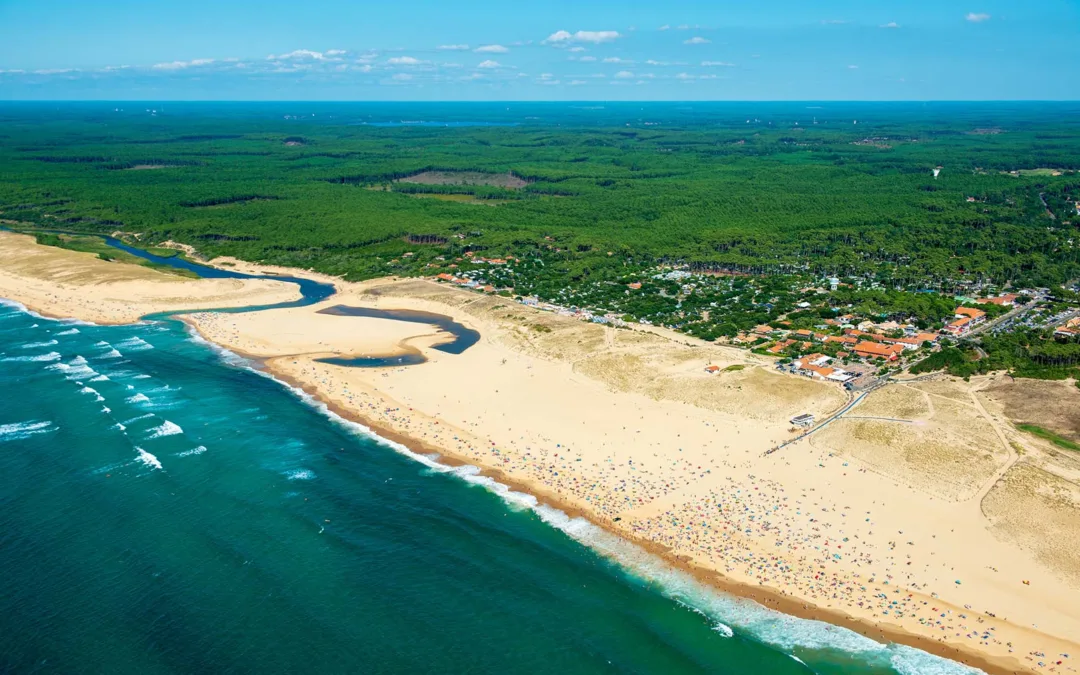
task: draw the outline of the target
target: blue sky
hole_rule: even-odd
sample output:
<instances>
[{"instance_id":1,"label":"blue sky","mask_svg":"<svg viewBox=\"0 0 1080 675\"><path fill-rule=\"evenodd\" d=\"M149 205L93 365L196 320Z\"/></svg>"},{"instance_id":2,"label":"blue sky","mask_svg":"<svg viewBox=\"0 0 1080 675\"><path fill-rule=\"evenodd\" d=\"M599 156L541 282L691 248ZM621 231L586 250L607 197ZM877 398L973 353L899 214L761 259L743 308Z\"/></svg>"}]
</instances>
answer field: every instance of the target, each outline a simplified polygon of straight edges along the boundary
<instances>
[{"instance_id":1,"label":"blue sky","mask_svg":"<svg viewBox=\"0 0 1080 675\"><path fill-rule=\"evenodd\" d=\"M484 0L384 2L350 0L0 0L0 99L205 100L947 100L1070 99L1080 98L1080 4L1075 0L877 0L655 2L588 0L523 3Z\"/></svg>"}]
</instances>

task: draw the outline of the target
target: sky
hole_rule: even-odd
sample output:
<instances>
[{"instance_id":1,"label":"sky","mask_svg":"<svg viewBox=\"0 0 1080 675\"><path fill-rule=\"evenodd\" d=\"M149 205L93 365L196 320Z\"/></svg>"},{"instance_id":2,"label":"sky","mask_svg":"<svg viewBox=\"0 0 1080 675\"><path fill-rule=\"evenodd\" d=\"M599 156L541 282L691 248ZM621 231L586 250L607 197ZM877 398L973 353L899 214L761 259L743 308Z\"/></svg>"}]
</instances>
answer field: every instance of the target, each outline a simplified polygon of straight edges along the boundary
<instances>
[{"instance_id":1,"label":"sky","mask_svg":"<svg viewBox=\"0 0 1080 675\"><path fill-rule=\"evenodd\" d=\"M547 0L531 3L484 0L381 2L351 0L0 0L0 100L497 100L1074 100L1080 97L1080 3L1076 0L808 0L732 1Z\"/></svg>"}]
</instances>

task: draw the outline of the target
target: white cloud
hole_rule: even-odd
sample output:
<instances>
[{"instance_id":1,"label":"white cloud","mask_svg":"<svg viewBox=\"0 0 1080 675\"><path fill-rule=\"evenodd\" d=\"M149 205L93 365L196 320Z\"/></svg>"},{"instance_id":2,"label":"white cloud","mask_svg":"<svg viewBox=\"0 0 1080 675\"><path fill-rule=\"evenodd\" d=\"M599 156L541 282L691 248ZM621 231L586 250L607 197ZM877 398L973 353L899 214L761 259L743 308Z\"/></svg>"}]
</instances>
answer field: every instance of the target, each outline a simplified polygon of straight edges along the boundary
<instances>
[{"instance_id":1,"label":"white cloud","mask_svg":"<svg viewBox=\"0 0 1080 675\"><path fill-rule=\"evenodd\" d=\"M734 63L718 61L702 61L700 66L709 67L719 66L724 67L732 67L735 65Z\"/></svg>"},{"instance_id":2,"label":"white cloud","mask_svg":"<svg viewBox=\"0 0 1080 675\"><path fill-rule=\"evenodd\" d=\"M44 75L61 74L73 72L77 72L77 69L66 68L64 69L41 69L33 71L35 73L33 74ZM10 72L18 72L16 71L7 71Z\"/></svg>"},{"instance_id":3,"label":"white cloud","mask_svg":"<svg viewBox=\"0 0 1080 675\"><path fill-rule=\"evenodd\" d=\"M505 53L509 51L506 47L496 44L487 45L476 48L473 52L484 53Z\"/></svg>"},{"instance_id":4,"label":"white cloud","mask_svg":"<svg viewBox=\"0 0 1080 675\"><path fill-rule=\"evenodd\" d=\"M719 79L719 76L715 74L705 74L707 75L702 75L698 76L698 79L704 79L702 80L710 79L708 80L715 79Z\"/></svg>"},{"instance_id":5,"label":"white cloud","mask_svg":"<svg viewBox=\"0 0 1080 675\"><path fill-rule=\"evenodd\" d=\"M849 64L848 69L859 69L859 66L857 65L850 65Z\"/></svg>"},{"instance_id":6,"label":"white cloud","mask_svg":"<svg viewBox=\"0 0 1080 675\"><path fill-rule=\"evenodd\" d=\"M895 22L888 22L890 23L883 24L879 27L884 28L893 29L900 28L899 24Z\"/></svg>"},{"instance_id":7,"label":"white cloud","mask_svg":"<svg viewBox=\"0 0 1080 675\"><path fill-rule=\"evenodd\" d=\"M687 24L682 24L678 26L677 25L677 30L689 30L691 27Z\"/></svg>"},{"instance_id":8,"label":"white cloud","mask_svg":"<svg viewBox=\"0 0 1080 675\"><path fill-rule=\"evenodd\" d=\"M847 24L848 22L847 20L827 19L820 22L825 25L838 25Z\"/></svg>"},{"instance_id":9,"label":"white cloud","mask_svg":"<svg viewBox=\"0 0 1080 675\"><path fill-rule=\"evenodd\" d=\"M630 79L634 77L633 73L629 71L621 71L616 73L614 77L618 79Z\"/></svg>"},{"instance_id":10,"label":"white cloud","mask_svg":"<svg viewBox=\"0 0 1080 675\"><path fill-rule=\"evenodd\" d=\"M560 30L552 34L542 42L546 44L564 44L574 42L585 42L597 44L614 40L622 36L616 31L579 31L572 33L564 30Z\"/></svg>"},{"instance_id":11,"label":"white cloud","mask_svg":"<svg viewBox=\"0 0 1080 675\"><path fill-rule=\"evenodd\" d=\"M482 62L476 67L487 69L492 69L501 67L501 64L496 61L492 60L486 60Z\"/></svg>"},{"instance_id":12,"label":"white cloud","mask_svg":"<svg viewBox=\"0 0 1080 675\"><path fill-rule=\"evenodd\" d=\"M671 29L670 25L666 24L664 25L659 27L658 30L661 31L665 31Z\"/></svg>"},{"instance_id":13,"label":"white cloud","mask_svg":"<svg viewBox=\"0 0 1080 675\"><path fill-rule=\"evenodd\" d=\"M568 83L572 86L578 86L587 84L587 80L573 80Z\"/></svg>"},{"instance_id":14,"label":"white cloud","mask_svg":"<svg viewBox=\"0 0 1080 675\"><path fill-rule=\"evenodd\" d=\"M413 76L409 74L405 73L399 73L392 76L392 79L400 81L406 81L411 80Z\"/></svg>"},{"instance_id":15,"label":"white cloud","mask_svg":"<svg viewBox=\"0 0 1080 675\"><path fill-rule=\"evenodd\" d=\"M276 55L269 55L266 59L271 60L302 59L307 58L317 60L323 60L325 57L323 53L304 49L299 49L288 53L275 56Z\"/></svg>"},{"instance_id":16,"label":"white cloud","mask_svg":"<svg viewBox=\"0 0 1080 675\"><path fill-rule=\"evenodd\" d=\"M681 80L689 80L694 79L694 76L684 72L683 72L676 75L675 78Z\"/></svg>"},{"instance_id":17,"label":"white cloud","mask_svg":"<svg viewBox=\"0 0 1080 675\"><path fill-rule=\"evenodd\" d=\"M469 75L461 77L460 79L466 81L470 81L484 79L485 76L483 74L474 72Z\"/></svg>"},{"instance_id":18,"label":"white cloud","mask_svg":"<svg viewBox=\"0 0 1080 675\"><path fill-rule=\"evenodd\" d=\"M646 65L657 66L664 66L671 65L667 62L663 62L650 59L646 61Z\"/></svg>"},{"instance_id":19,"label":"white cloud","mask_svg":"<svg viewBox=\"0 0 1080 675\"><path fill-rule=\"evenodd\" d=\"M968 13L965 17L967 21L977 23L987 21L992 17L988 14L984 13L973 13Z\"/></svg>"},{"instance_id":20,"label":"white cloud","mask_svg":"<svg viewBox=\"0 0 1080 675\"><path fill-rule=\"evenodd\" d=\"M579 61L584 62L593 62L597 61L597 58L592 56L584 56L579 59Z\"/></svg>"},{"instance_id":21,"label":"white cloud","mask_svg":"<svg viewBox=\"0 0 1080 675\"><path fill-rule=\"evenodd\" d=\"M576 46L569 49L570 52L582 52L587 51L586 48L580 46Z\"/></svg>"},{"instance_id":22,"label":"white cloud","mask_svg":"<svg viewBox=\"0 0 1080 675\"><path fill-rule=\"evenodd\" d=\"M558 85L562 82L561 81L557 79L553 80L543 80L539 82L539 84L544 85Z\"/></svg>"},{"instance_id":23,"label":"white cloud","mask_svg":"<svg viewBox=\"0 0 1080 675\"><path fill-rule=\"evenodd\" d=\"M703 44L707 44L711 42L711 41L705 38L698 36L694 37L684 41L684 44L691 45Z\"/></svg>"},{"instance_id":24,"label":"white cloud","mask_svg":"<svg viewBox=\"0 0 1080 675\"><path fill-rule=\"evenodd\" d=\"M422 61L410 56L403 56L401 57L392 57L387 60L387 63L391 65L417 65L423 63Z\"/></svg>"},{"instance_id":25,"label":"white cloud","mask_svg":"<svg viewBox=\"0 0 1080 675\"><path fill-rule=\"evenodd\" d=\"M336 49L332 49L325 52L325 55L331 57L336 56L340 56L346 54L346 50Z\"/></svg>"},{"instance_id":26,"label":"white cloud","mask_svg":"<svg viewBox=\"0 0 1080 675\"><path fill-rule=\"evenodd\" d=\"M618 57L608 57L603 59L603 63L634 63L634 61L620 58Z\"/></svg>"},{"instance_id":27,"label":"white cloud","mask_svg":"<svg viewBox=\"0 0 1080 675\"><path fill-rule=\"evenodd\" d=\"M176 61L164 63L159 63L152 66L153 69L162 70L176 70L207 65L214 63L214 59L193 59L195 60L185 62L183 61Z\"/></svg>"},{"instance_id":28,"label":"white cloud","mask_svg":"<svg viewBox=\"0 0 1080 675\"><path fill-rule=\"evenodd\" d=\"M447 45L441 45L437 47L438 50L449 51L465 51L469 49L469 45L465 44L449 44Z\"/></svg>"},{"instance_id":29,"label":"white cloud","mask_svg":"<svg viewBox=\"0 0 1080 675\"><path fill-rule=\"evenodd\" d=\"M544 80L548 80L553 78L554 76L550 73L541 73L539 77L539 79Z\"/></svg>"}]
</instances>

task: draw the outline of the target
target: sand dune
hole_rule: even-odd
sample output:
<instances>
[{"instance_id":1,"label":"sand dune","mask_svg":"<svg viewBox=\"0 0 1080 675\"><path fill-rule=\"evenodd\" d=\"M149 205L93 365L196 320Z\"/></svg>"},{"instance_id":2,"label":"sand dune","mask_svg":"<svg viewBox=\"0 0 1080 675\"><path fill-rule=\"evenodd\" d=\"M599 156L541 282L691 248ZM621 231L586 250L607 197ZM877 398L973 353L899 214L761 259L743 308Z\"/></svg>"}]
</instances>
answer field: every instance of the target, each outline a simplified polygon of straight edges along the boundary
<instances>
[{"instance_id":1,"label":"sand dune","mask_svg":"<svg viewBox=\"0 0 1080 675\"><path fill-rule=\"evenodd\" d=\"M143 266L107 262L92 254L38 245L31 236L0 231L0 296L17 301L44 315L60 317L71 317L102 324L129 323L148 313L193 308L216 308L275 303L298 299L300 295L295 285L267 280L190 279L168 274Z\"/></svg>"}]
</instances>

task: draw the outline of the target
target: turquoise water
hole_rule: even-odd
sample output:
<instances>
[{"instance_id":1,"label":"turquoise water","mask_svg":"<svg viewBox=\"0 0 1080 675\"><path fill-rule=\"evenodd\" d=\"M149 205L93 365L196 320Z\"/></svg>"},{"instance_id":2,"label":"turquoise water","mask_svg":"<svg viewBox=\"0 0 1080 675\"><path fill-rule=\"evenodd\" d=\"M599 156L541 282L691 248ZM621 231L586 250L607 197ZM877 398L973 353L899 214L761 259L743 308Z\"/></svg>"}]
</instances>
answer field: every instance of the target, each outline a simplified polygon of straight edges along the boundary
<instances>
[{"instance_id":1,"label":"turquoise water","mask_svg":"<svg viewBox=\"0 0 1080 675\"><path fill-rule=\"evenodd\" d=\"M9 304L0 309L0 672L96 673L287 672L412 673L958 673L969 670L908 648L881 645L825 624L797 620L711 592L612 536L484 480L466 468L450 470L373 437L226 353L213 349L174 322L105 327L43 319Z\"/></svg>"}]
</instances>

